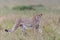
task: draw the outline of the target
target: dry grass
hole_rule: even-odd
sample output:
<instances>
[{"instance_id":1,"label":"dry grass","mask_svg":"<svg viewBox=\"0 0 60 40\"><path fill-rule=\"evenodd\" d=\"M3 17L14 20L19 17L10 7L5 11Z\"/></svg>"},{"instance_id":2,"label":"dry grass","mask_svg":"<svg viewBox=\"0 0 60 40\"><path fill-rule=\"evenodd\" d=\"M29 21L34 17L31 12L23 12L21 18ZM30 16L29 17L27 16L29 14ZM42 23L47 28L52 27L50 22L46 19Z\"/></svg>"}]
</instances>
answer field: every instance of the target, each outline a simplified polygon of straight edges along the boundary
<instances>
[{"instance_id":1,"label":"dry grass","mask_svg":"<svg viewBox=\"0 0 60 40\"><path fill-rule=\"evenodd\" d=\"M60 36L58 35L60 35L60 31L58 30L60 30L60 26L58 22L58 21L60 17L60 15L54 14L43 14L42 18L41 19L40 28L42 29L42 33L37 35L33 36L32 30L26 30L27 34L24 34L24 40L38 40L36 39L37 37L40 38L42 40L60 40ZM17 18L21 17L31 17L31 15L29 16L28 14L28 16L21 14L8 14L10 15L5 15L0 17L0 40L22 40L21 37L21 31L19 27L16 31L16 32L11 33L7 33L3 30L6 28L11 29L12 28L14 23ZM40 35L40 37L37 36ZM24 16L22 16L22 15L23 15ZM35 33L36 33L36 32L35 31ZM29 34L29 35L28 36L28 34Z\"/></svg>"},{"instance_id":2,"label":"dry grass","mask_svg":"<svg viewBox=\"0 0 60 40\"><path fill-rule=\"evenodd\" d=\"M46 1L42 0L32 0L34 1L30 0L24 0L26 1L22 0L0 0L0 40L23 40L21 38L22 34L21 36L21 30L20 29L22 28L18 28L16 31L16 32L11 33L7 33L4 31L7 27L7 29L11 29L12 28L14 23L15 23L16 19L20 17L30 17L35 14L40 13L41 13L42 11L43 15L41 19L40 28L42 31L42 33L37 35L33 35L33 34L32 30L26 30L27 34L24 34L24 40L36 40L40 39L41 40L60 40L60 9L59 5L60 7L60 2L57 0L44 0ZM36 10L32 11L34 10L23 10L25 11L17 10L12 10L12 6L13 7L20 5L36 5L41 3L44 7L36 7ZM34 33L37 34L37 32ZM35 7L34 6L34 8L35 8ZM19 8L18 7L18 9L19 9ZM29 34L29 35L28 36L28 34ZM37 38L38 38L38 39L37 39Z\"/></svg>"}]
</instances>

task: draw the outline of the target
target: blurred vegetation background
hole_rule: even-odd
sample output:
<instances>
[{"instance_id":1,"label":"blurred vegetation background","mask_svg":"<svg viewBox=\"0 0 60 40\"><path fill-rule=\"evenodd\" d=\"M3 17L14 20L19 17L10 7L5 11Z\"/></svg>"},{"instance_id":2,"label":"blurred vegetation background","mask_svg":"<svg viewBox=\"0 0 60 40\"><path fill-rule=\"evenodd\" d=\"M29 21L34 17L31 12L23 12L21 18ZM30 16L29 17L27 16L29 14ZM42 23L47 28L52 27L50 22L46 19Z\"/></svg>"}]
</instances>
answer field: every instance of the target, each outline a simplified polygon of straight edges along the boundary
<instances>
[{"instance_id":1,"label":"blurred vegetation background","mask_svg":"<svg viewBox=\"0 0 60 40\"><path fill-rule=\"evenodd\" d=\"M41 40L60 40L60 0L32 0L34 1L30 0L22 0L24 1L20 0L0 0L0 40L22 40L21 37L21 30L20 29L22 28L18 28L16 31L16 32L11 33L7 33L3 30L5 29L8 28L6 29L11 29L13 26L17 18L22 17L28 17L28 18L38 13L42 13L43 15L41 19L41 21L40 26L42 30L42 34L37 34L42 36L38 37L37 35L33 36L35 37L33 38L32 30L26 30L27 34L24 35L24 40L38 40L35 38L39 37L37 38L41 38ZM28 35L29 33L29 37Z\"/></svg>"}]
</instances>

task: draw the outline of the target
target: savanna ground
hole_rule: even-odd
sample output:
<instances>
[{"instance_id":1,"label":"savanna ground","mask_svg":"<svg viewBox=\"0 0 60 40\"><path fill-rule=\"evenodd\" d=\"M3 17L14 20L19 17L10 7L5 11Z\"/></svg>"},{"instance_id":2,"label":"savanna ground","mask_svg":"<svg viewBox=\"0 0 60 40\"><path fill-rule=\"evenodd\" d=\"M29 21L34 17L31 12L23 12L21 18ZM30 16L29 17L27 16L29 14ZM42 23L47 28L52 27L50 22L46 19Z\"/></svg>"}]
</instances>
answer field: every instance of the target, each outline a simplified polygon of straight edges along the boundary
<instances>
[{"instance_id":1,"label":"savanna ground","mask_svg":"<svg viewBox=\"0 0 60 40\"><path fill-rule=\"evenodd\" d=\"M11 33L7 33L4 31L7 27L7 29L11 29L12 28L14 23L15 23L16 19L20 17L32 17L30 16L34 15L38 13L42 13L43 15L41 19L40 26L41 30L42 28L42 33L38 35L42 35L38 38L41 38L41 40L60 40L60 20L59 22L60 14L60 9L56 8L52 8L40 7L35 7L36 10L14 10L16 9L13 10L12 8L4 7L5 8L1 8L0 11L0 40L21 40L21 30L20 29L22 28L18 28L15 32ZM30 30L26 30L27 34L24 35L24 40L36 40L37 35L36 34L33 39L32 36L33 38L32 30L28 29ZM28 36L28 34L29 34L29 35Z\"/></svg>"}]
</instances>

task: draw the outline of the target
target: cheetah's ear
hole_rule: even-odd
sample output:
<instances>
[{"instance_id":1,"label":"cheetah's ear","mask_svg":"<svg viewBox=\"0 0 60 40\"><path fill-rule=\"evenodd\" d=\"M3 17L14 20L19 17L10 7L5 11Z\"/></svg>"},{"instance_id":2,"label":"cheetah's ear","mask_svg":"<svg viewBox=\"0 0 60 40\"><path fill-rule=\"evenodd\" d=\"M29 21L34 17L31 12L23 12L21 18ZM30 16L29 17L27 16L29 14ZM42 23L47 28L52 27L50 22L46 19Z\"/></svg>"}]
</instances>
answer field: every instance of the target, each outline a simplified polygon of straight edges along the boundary
<instances>
[{"instance_id":1,"label":"cheetah's ear","mask_svg":"<svg viewBox=\"0 0 60 40\"><path fill-rule=\"evenodd\" d=\"M38 14L38 16L42 17L41 16L44 14L40 13L42 14Z\"/></svg>"},{"instance_id":2,"label":"cheetah's ear","mask_svg":"<svg viewBox=\"0 0 60 40\"><path fill-rule=\"evenodd\" d=\"M42 16L44 14L41 13L40 15Z\"/></svg>"}]
</instances>

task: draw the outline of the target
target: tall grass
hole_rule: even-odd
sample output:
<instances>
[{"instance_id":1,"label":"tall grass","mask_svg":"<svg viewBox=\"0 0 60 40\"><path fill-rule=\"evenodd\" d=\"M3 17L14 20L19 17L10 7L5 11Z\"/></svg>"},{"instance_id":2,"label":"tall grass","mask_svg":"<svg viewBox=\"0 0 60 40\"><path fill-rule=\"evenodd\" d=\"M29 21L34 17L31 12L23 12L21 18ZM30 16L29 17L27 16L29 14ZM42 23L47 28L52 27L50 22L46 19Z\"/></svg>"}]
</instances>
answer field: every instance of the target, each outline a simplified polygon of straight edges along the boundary
<instances>
[{"instance_id":1,"label":"tall grass","mask_svg":"<svg viewBox=\"0 0 60 40\"><path fill-rule=\"evenodd\" d=\"M15 6L17 7L13 7L13 10L36 10L31 6Z\"/></svg>"},{"instance_id":2,"label":"tall grass","mask_svg":"<svg viewBox=\"0 0 60 40\"><path fill-rule=\"evenodd\" d=\"M33 15L38 13L43 13L43 15L41 19L41 25L40 26L42 30L42 34L37 34L42 36L39 37L42 38L43 40L60 40L60 31L59 30L60 30L60 25L57 24L55 23L59 23L57 21L59 19L60 16L60 14L59 14L60 12L59 11L60 11L60 9L53 9L52 8L50 9L50 8L46 8L45 6L42 5L38 5L38 7L37 6L17 6L10 9L10 8L3 8L3 9L0 9L0 40L23 40L21 38L22 35L21 35L21 28L19 28L16 31L12 33L7 33L3 30L7 28L7 29L11 29L13 26L15 22L15 21L18 17L31 17ZM32 30L26 30L27 34L24 35L24 40L36 40L37 35L33 36ZM13 11L12 9L14 9ZM19 10L18 12L17 10ZM58 13L58 14L55 13ZM20 9L20 8L22 8ZM21 11L21 10L23 10ZM3 20L1 21L1 20ZM44 23L46 23L44 24ZM57 29L55 30L55 29ZM58 15L59 14L59 15ZM48 18L49 17L49 18ZM35 32L36 33L36 32ZM29 35L28 35L29 34ZM33 38L34 37L34 38Z\"/></svg>"}]
</instances>

